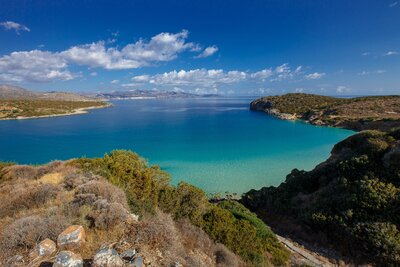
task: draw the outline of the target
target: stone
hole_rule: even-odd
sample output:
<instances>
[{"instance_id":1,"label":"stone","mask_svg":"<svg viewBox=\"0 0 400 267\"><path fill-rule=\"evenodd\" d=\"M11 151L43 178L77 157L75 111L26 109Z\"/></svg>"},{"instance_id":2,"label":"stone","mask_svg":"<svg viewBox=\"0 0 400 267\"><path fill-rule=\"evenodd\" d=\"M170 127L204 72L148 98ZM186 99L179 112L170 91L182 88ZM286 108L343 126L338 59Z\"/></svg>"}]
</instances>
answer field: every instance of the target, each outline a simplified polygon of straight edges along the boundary
<instances>
[{"instance_id":1,"label":"stone","mask_svg":"<svg viewBox=\"0 0 400 267\"><path fill-rule=\"evenodd\" d=\"M53 267L83 267L83 261L81 256L70 251L62 251L57 254Z\"/></svg>"},{"instance_id":2,"label":"stone","mask_svg":"<svg viewBox=\"0 0 400 267\"><path fill-rule=\"evenodd\" d=\"M93 259L93 263L92 266L95 267L120 267L124 266L124 262L123 261L115 249L111 248L102 248L98 251L97 251Z\"/></svg>"},{"instance_id":3,"label":"stone","mask_svg":"<svg viewBox=\"0 0 400 267\"><path fill-rule=\"evenodd\" d=\"M23 256L19 255L15 255L13 256L7 260L7 266L17 266L23 263L24 263L24 260Z\"/></svg>"},{"instance_id":4,"label":"stone","mask_svg":"<svg viewBox=\"0 0 400 267\"><path fill-rule=\"evenodd\" d=\"M121 255L120 255L122 259L128 262L134 261L133 260L136 254L136 250L134 249L128 249L121 253Z\"/></svg>"},{"instance_id":5,"label":"stone","mask_svg":"<svg viewBox=\"0 0 400 267\"><path fill-rule=\"evenodd\" d=\"M44 239L38 244L37 249L38 256L50 256L54 253L56 252L57 248L55 242L49 239Z\"/></svg>"},{"instance_id":6,"label":"stone","mask_svg":"<svg viewBox=\"0 0 400 267\"><path fill-rule=\"evenodd\" d=\"M59 235L57 240L57 244L60 248L61 249L71 250L78 249L84 244L86 236L85 237L85 232L83 227L79 225L74 225L70 226L66 229Z\"/></svg>"},{"instance_id":7,"label":"stone","mask_svg":"<svg viewBox=\"0 0 400 267\"><path fill-rule=\"evenodd\" d=\"M142 267L144 266L143 261L143 257L139 256L137 256L137 258L136 256L132 262L127 265L130 267Z\"/></svg>"}]
</instances>

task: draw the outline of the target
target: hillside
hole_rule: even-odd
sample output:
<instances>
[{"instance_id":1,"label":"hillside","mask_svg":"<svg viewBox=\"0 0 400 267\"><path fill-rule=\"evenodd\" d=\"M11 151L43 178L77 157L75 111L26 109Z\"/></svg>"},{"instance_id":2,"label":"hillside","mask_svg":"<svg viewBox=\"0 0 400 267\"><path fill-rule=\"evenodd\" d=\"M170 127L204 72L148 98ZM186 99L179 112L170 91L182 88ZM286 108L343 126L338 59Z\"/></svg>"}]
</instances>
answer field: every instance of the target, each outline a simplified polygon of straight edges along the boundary
<instances>
[{"instance_id":1,"label":"hillside","mask_svg":"<svg viewBox=\"0 0 400 267\"><path fill-rule=\"evenodd\" d=\"M315 125L324 125L344 128L358 131L369 129L387 130L396 127L400 127L400 96L377 96L349 98L339 98L308 94L295 93L279 96L274 96L264 97L253 101L250 105L251 110L263 111L271 115L284 119L292 120L299 119Z\"/></svg>"},{"instance_id":2,"label":"hillside","mask_svg":"<svg viewBox=\"0 0 400 267\"><path fill-rule=\"evenodd\" d=\"M70 101L98 101L102 99L97 98L89 97L73 93L65 92L55 92L57 91L49 92L41 92L33 91L16 86L10 85L0 85L0 100L47 100Z\"/></svg>"},{"instance_id":3,"label":"hillside","mask_svg":"<svg viewBox=\"0 0 400 267\"><path fill-rule=\"evenodd\" d=\"M59 92L54 92L42 93L30 91L19 87L7 85L0 85L0 120L9 119L15 119L34 118L60 116L86 113L89 109L106 107L110 104L99 99L83 96L71 93Z\"/></svg>"},{"instance_id":4,"label":"hillside","mask_svg":"<svg viewBox=\"0 0 400 267\"><path fill-rule=\"evenodd\" d=\"M183 182L175 186L169 185L169 175L155 166L148 166L146 162L135 153L127 151L114 151L101 158L84 158L38 166L16 165L9 163L0 163L0 256L0 265L24 266L30 265L49 264L64 257L96 266L105 266L98 263L103 259L111 259L115 262L128 261L139 261L146 266L285 266L289 256L272 231L259 219L238 202L226 200L210 203L204 192L197 188ZM57 252L65 249L71 252Z\"/></svg>"},{"instance_id":5,"label":"hillside","mask_svg":"<svg viewBox=\"0 0 400 267\"><path fill-rule=\"evenodd\" d=\"M379 266L400 266L400 219L399 215L400 199L400 129L385 132L375 131L365 131L352 136L335 145L328 160L320 164L312 171L293 170L282 184L277 187L265 187L259 190L252 190L243 195L242 203L260 216L279 233L294 237L316 247L332 248L343 256L347 256L361 264L373 262Z\"/></svg>"}]
</instances>

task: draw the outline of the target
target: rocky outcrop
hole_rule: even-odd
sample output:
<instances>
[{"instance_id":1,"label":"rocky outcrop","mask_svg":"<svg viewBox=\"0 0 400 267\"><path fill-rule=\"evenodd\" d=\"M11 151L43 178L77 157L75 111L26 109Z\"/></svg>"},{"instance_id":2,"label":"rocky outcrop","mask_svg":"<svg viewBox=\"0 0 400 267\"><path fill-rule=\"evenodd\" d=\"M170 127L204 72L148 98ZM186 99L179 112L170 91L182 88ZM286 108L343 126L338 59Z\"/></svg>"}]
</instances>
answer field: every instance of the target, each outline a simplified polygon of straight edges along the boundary
<instances>
[{"instance_id":1,"label":"rocky outcrop","mask_svg":"<svg viewBox=\"0 0 400 267\"><path fill-rule=\"evenodd\" d=\"M85 242L85 232L83 227L79 225L71 225L71 226L64 230L58 237L57 241L57 245L62 249L68 249L72 250L75 249L79 249Z\"/></svg>"},{"instance_id":2,"label":"rocky outcrop","mask_svg":"<svg viewBox=\"0 0 400 267\"><path fill-rule=\"evenodd\" d=\"M56 252L57 248L56 243L53 241L49 239L45 239L39 243L37 247L37 250L38 256L50 256Z\"/></svg>"},{"instance_id":3,"label":"rocky outcrop","mask_svg":"<svg viewBox=\"0 0 400 267\"><path fill-rule=\"evenodd\" d=\"M68 251L64 250L66 251L61 251L57 254L53 267L83 267L83 260L81 256L70 251Z\"/></svg>"}]
</instances>

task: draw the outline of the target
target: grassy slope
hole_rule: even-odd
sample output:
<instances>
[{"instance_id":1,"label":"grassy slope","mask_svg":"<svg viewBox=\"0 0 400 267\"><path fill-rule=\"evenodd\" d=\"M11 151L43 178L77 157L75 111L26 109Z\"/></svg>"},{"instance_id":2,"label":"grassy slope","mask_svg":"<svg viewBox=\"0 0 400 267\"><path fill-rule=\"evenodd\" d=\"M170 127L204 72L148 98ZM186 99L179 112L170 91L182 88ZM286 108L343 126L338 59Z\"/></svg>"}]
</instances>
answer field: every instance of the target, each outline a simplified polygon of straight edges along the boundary
<instances>
[{"instance_id":1,"label":"grassy slope","mask_svg":"<svg viewBox=\"0 0 400 267\"><path fill-rule=\"evenodd\" d=\"M369 97L347 98L347 99L308 94L288 94L280 96L276 96L264 97L256 100L251 103L251 108L255 110L261 110L268 111L272 109L276 109L281 113L293 114L299 119L307 120L309 123L342 127L356 130L375 129L380 129L385 130L394 127L400 126L400 96L377 96Z\"/></svg>"},{"instance_id":2,"label":"grassy slope","mask_svg":"<svg viewBox=\"0 0 400 267\"><path fill-rule=\"evenodd\" d=\"M0 119L7 119L21 117L31 117L46 116L66 114L74 112L77 109L97 107L103 107L107 105L105 102L97 101L73 101L51 100L6 100L0 99Z\"/></svg>"}]
</instances>

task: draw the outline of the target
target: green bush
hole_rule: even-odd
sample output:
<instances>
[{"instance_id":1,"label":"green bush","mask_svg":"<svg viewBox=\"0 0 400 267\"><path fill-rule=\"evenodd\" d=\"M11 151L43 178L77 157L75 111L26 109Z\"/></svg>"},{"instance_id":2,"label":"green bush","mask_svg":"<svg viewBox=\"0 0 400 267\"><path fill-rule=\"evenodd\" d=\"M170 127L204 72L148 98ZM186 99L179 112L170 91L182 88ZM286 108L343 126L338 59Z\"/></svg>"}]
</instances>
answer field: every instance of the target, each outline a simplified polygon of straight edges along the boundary
<instances>
[{"instance_id":1,"label":"green bush","mask_svg":"<svg viewBox=\"0 0 400 267\"><path fill-rule=\"evenodd\" d=\"M204 230L214 241L222 243L238 255L250 265L256 266L285 265L288 259L288 253L280 244L271 230L259 219L242 205L234 201L224 201L217 204L210 203L202 190L184 182L179 183L176 187L169 185L169 175L155 166L148 166L147 162L131 151L115 150L101 158L91 159L83 158L71 161L72 165L77 166L84 171L89 171L105 177L110 181L124 190L131 208L136 213L153 212L157 207L166 212L171 214L175 220L185 219Z\"/></svg>"}]
</instances>

